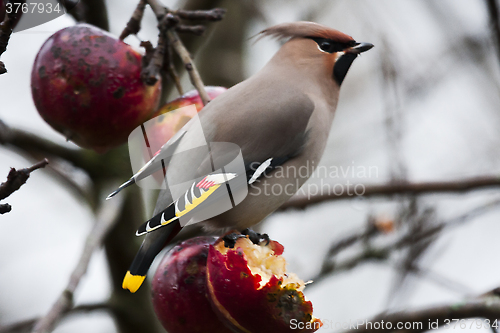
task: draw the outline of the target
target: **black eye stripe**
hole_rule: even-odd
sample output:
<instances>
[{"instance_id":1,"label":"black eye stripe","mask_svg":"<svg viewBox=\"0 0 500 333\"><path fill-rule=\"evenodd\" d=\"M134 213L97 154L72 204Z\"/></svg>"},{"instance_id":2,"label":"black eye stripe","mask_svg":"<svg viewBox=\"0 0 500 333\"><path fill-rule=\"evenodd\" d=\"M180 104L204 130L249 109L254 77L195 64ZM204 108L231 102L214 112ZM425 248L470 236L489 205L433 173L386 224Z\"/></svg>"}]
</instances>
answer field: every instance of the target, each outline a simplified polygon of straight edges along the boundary
<instances>
[{"instance_id":1,"label":"black eye stripe","mask_svg":"<svg viewBox=\"0 0 500 333\"><path fill-rule=\"evenodd\" d=\"M338 52L342 51L351 46L354 46L357 42L353 41L349 43L344 43L336 42L330 39L314 37L308 37L311 39L315 41L318 45L320 49L324 51L329 53Z\"/></svg>"}]
</instances>

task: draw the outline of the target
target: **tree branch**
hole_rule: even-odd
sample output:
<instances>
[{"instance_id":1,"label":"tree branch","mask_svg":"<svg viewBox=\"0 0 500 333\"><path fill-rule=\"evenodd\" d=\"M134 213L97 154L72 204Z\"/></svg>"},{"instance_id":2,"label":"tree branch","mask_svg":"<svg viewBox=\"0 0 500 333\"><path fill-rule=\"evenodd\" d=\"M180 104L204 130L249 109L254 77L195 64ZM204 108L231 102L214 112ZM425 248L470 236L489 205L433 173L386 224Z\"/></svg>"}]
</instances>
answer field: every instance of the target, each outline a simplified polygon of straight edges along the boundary
<instances>
[{"instance_id":1,"label":"tree branch","mask_svg":"<svg viewBox=\"0 0 500 333\"><path fill-rule=\"evenodd\" d=\"M180 10L171 11L172 14L177 15L182 19L190 20L211 21L219 21L223 19L226 12L226 10L222 8L214 8L210 10L186 10L178 9Z\"/></svg>"},{"instance_id":2,"label":"tree branch","mask_svg":"<svg viewBox=\"0 0 500 333\"><path fill-rule=\"evenodd\" d=\"M179 38L176 32L169 27L168 26L165 32L169 43L181 59L188 74L192 83L198 92L203 103L205 106L210 100L210 99L205 89L203 82L195 65L188 51L183 44ZM158 22L162 22L165 16L169 14L168 10L160 4L155 0L147 0L148 3L157 17ZM160 27L161 30L161 24Z\"/></svg>"},{"instance_id":3,"label":"tree branch","mask_svg":"<svg viewBox=\"0 0 500 333\"><path fill-rule=\"evenodd\" d=\"M119 40L123 40L128 36L131 34L136 34L140 31L141 27L141 23L146 5L146 1L144 0L140 0L130 19L127 24L125 29L124 29L120 35Z\"/></svg>"},{"instance_id":4,"label":"tree branch","mask_svg":"<svg viewBox=\"0 0 500 333\"><path fill-rule=\"evenodd\" d=\"M6 51L9 40L12 33L19 20L22 15L22 11L11 11L10 13L6 13L6 16L3 22L0 22L0 56ZM6 73L7 71L3 62L0 62L0 75ZM27 0L20 0L16 3L24 4Z\"/></svg>"},{"instance_id":5,"label":"tree branch","mask_svg":"<svg viewBox=\"0 0 500 333\"><path fill-rule=\"evenodd\" d=\"M360 325L355 329L345 331L345 333L374 333L383 331L388 332L400 331L409 332L425 332L443 326L449 321L452 328L456 323L459 328L461 323L452 322L453 319L480 318L489 319L492 323L495 319L500 318L500 299L495 296L489 296L471 300L427 308L425 309L410 311L402 311L379 315L367 321ZM400 327L398 330L398 323L407 324L409 327ZM379 324L385 323L377 329L375 329L375 323ZM437 323L436 327L430 327L430 323ZM471 323L465 323L467 329ZM485 327L483 322L482 327Z\"/></svg>"},{"instance_id":6,"label":"tree branch","mask_svg":"<svg viewBox=\"0 0 500 333\"><path fill-rule=\"evenodd\" d=\"M34 318L25 320L6 326L0 327L0 333L27 333L31 331L36 323L41 318ZM96 303L94 304L86 304L80 305L69 310L64 315L73 315L91 312L94 311L116 311L110 304L106 303Z\"/></svg>"},{"instance_id":7,"label":"tree branch","mask_svg":"<svg viewBox=\"0 0 500 333\"><path fill-rule=\"evenodd\" d=\"M4 199L9 196L14 192L18 190L23 184L25 184L31 173L32 172L40 168L43 168L50 162L46 159L41 161L28 168L25 168L18 170L12 167L7 177L7 181L0 184L0 200Z\"/></svg>"},{"instance_id":8,"label":"tree branch","mask_svg":"<svg viewBox=\"0 0 500 333\"><path fill-rule=\"evenodd\" d=\"M70 277L68 284L53 306L47 314L38 321L33 329L32 333L43 333L52 331L54 327L63 314L70 310L73 306L73 296L75 291L86 272L93 253L102 243L108 232L114 225L117 221L117 217L121 209L124 200L120 197L117 201L108 201L101 209L96 218L96 222L86 240L85 245L79 260Z\"/></svg>"},{"instance_id":9,"label":"tree branch","mask_svg":"<svg viewBox=\"0 0 500 333\"><path fill-rule=\"evenodd\" d=\"M66 148L55 143L50 140L44 138L27 131L7 126L1 119L0 122L0 144L13 146L29 153L36 152L38 154L56 156L64 159L76 166L85 170L84 162L80 151Z\"/></svg>"},{"instance_id":10,"label":"tree branch","mask_svg":"<svg viewBox=\"0 0 500 333\"><path fill-rule=\"evenodd\" d=\"M47 159L41 161L28 168L17 170L12 167L7 177L7 181L0 184L0 200L4 199L11 195L14 192L18 190L21 186L25 184L31 173L32 172L40 168L43 168L49 163ZM0 215L11 211L11 206L7 204L0 204Z\"/></svg>"},{"instance_id":11,"label":"tree branch","mask_svg":"<svg viewBox=\"0 0 500 333\"><path fill-rule=\"evenodd\" d=\"M480 206L458 216L448 220L422 229L415 233L411 232L405 234L401 236L393 242L387 242L383 245L379 246L372 246L369 240L373 237L380 234L373 229L373 224L370 223L365 231L346 237L333 243L324 258L320 272L310 279L315 282L310 286L317 286L320 281L333 274L354 268L358 265L369 260L376 260L378 261L387 260L393 252L421 242L437 236L446 228L457 227L467 222L500 206L500 199ZM350 257L339 262L334 261L335 256L342 251L362 241L364 242L364 249L360 252Z\"/></svg>"},{"instance_id":12,"label":"tree branch","mask_svg":"<svg viewBox=\"0 0 500 333\"><path fill-rule=\"evenodd\" d=\"M125 199L125 203L119 217L120 223L115 224L113 228L105 239L104 244L111 277L111 283L113 290L109 302L115 306L119 311L113 313L119 333L135 333L140 332L157 333L164 332L160 324L155 315L151 300L151 292L150 285L146 283L135 293L130 293L129 291L122 288L122 282L125 275L139 248L141 240L135 236L135 232L139 224L144 218L143 205L136 204L141 201L141 195L140 188L136 186L130 188L124 195Z\"/></svg>"},{"instance_id":13,"label":"tree branch","mask_svg":"<svg viewBox=\"0 0 500 333\"><path fill-rule=\"evenodd\" d=\"M81 149L73 149L67 148L30 132L8 126L0 120L0 144L17 148L23 151L33 158L37 159L46 156L50 158L54 156L67 161L76 167L82 169L94 180L104 178L108 179L114 177L126 178L130 173L130 166L123 163L123 159L127 153L124 149L114 149L103 155L99 155L89 150Z\"/></svg>"},{"instance_id":14,"label":"tree branch","mask_svg":"<svg viewBox=\"0 0 500 333\"><path fill-rule=\"evenodd\" d=\"M479 177L462 180L443 182L400 183L379 185L350 185L342 194L338 195L331 193L309 196L297 196L293 197L281 207L281 210L292 208L297 208L302 209L314 204L328 201L357 198L358 197L366 197L391 196L405 194L453 193L460 193L478 189L500 186L500 177ZM355 191L361 192L358 188L364 188L362 194L356 196Z\"/></svg>"}]
</instances>

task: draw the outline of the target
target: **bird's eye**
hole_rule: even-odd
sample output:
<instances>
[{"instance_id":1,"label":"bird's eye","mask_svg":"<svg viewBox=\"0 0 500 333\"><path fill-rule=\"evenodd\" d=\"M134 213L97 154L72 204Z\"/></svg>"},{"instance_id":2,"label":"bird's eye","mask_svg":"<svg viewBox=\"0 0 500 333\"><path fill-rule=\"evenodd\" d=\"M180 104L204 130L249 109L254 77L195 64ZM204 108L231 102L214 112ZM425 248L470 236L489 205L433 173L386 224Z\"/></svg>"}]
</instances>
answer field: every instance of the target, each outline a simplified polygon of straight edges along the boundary
<instances>
[{"instance_id":1,"label":"bird's eye","mask_svg":"<svg viewBox=\"0 0 500 333\"><path fill-rule=\"evenodd\" d=\"M330 39L313 37L308 37L314 40L317 44L319 49L324 52L330 53L343 51L345 48L349 47L349 45L337 42L334 41Z\"/></svg>"},{"instance_id":2,"label":"bird's eye","mask_svg":"<svg viewBox=\"0 0 500 333\"><path fill-rule=\"evenodd\" d=\"M321 50L327 52L331 52L332 47L332 43L330 41L326 40L324 41L323 41L318 44Z\"/></svg>"}]
</instances>

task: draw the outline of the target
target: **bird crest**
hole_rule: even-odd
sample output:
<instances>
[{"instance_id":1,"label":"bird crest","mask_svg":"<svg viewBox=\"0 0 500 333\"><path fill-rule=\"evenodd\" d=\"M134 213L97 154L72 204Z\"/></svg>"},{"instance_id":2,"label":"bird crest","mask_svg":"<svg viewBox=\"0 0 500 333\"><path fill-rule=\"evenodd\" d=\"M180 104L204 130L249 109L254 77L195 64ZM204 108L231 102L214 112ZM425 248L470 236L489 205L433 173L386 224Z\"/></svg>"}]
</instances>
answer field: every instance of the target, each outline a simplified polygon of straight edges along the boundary
<instances>
[{"instance_id":1,"label":"bird crest","mask_svg":"<svg viewBox=\"0 0 500 333\"><path fill-rule=\"evenodd\" d=\"M330 39L336 42L347 44L355 40L352 37L339 31L314 22L300 21L299 22L281 23L263 30L256 35L258 37L256 42L265 37L281 39L299 37L314 37Z\"/></svg>"}]
</instances>

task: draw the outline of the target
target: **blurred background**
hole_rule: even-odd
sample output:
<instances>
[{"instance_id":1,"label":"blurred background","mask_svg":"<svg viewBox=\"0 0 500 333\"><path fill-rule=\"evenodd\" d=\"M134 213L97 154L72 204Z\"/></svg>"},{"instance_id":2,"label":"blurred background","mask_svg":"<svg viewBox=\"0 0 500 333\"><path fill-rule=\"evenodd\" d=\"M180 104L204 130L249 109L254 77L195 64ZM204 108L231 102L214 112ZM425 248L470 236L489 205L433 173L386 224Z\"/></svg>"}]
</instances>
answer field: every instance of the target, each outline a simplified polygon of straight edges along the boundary
<instances>
[{"instance_id":1,"label":"blurred background","mask_svg":"<svg viewBox=\"0 0 500 333\"><path fill-rule=\"evenodd\" d=\"M364 186L438 182L448 184L481 177L494 180L500 173L500 69L498 11L494 1L460 0L381 0L377 1L321 0L302 1L294 0L209 0L163 1L170 8L208 9L214 7L228 8L225 20L212 24L203 37L190 37L185 42L195 59L205 84L231 86L255 73L270 59L280 46L276 40L264 39L256 43L250 37L266 27L282 22L308 20L332 27L353 36L356 40L375 44L375 48L355 61L342 86L340 100L322 165L339 169L338 177L314 176L303 188L305 196L325 183L331 185L360 184ZM258 228L283 244L289 269L305 280L314 279L304 292L314 305L315 316L332 323L368 319L382 312L419 308L468 299L500 286L500 268L498 264L500 224L500 194L497 189L488 187L465 191L448 190L348 198L341 200L329 200L300 209L292 208L272 214ZM44 315L63 290L84 246L85 239L95 220L93 204L48 167L34 173L25 185L6 200L14 209L0 217L0 327ZM69 14L47 23L12 35L8 48L1 58L9 72L0 76L0 119L10 127L23 129L69 149L80 149L47 125L38 114L31 97L30 76L33 61L43 42L56 31L76 23ZM139 243L122 250L113 250L113 243L124 237L136 242L132 237L111 233L102 249L92 256L89 269L75 295L76 305L103 302L113 295L114 301L130 300L118 290L114 264L122 251L134 253ZM105 310L65 317L54 332L116 332L120 326ZM106 0L110 32L120 35L138 1ZM0 145L0 178L3 182L10 167L21 168L34 164L27 154L14 145ZM153 213L154 193L147 192L128 203L129 216L137 226ZM93 178L67 162L59 161L60 170L83 190L92 192ZM156 43L158 33L154 16L148 8L138 38ZM107 193L119 182L99 183ZM193 89L185 74L181 80L185 90ZM140 303L150 296L144 289L136 299ZM131 36L124 41L139 46L139 39ZM319 332L340 330L326 325ZM427 237L420 237L422 230L433 230ZM124 163L130 163L126 155L120 157ZM178 95L173 89L169 100Z\"/></svg>"}]
</instances>

